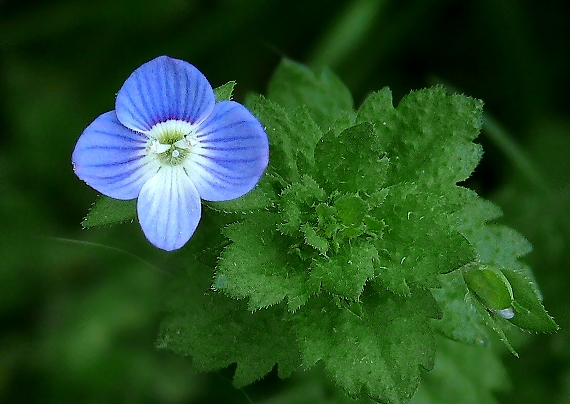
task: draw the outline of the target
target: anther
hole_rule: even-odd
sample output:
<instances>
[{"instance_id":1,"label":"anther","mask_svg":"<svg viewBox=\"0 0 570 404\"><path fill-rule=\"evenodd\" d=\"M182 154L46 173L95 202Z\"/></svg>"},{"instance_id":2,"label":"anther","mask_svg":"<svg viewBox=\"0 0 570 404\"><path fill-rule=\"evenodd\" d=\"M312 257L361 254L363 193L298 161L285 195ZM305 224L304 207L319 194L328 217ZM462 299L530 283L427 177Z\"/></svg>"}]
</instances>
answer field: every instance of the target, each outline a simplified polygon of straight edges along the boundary
<instances>
[{"instance_id":1,"label":"anther","mask_svg":"<svg viewBox=\"0 0 570 404\"><path fill-rule=\"evenodd\" d=\"M160 143L157 139L152 139L146 148L147 152L151 153L160 154L170 149L170 145Z\"/></svg>"},{"instance_id":2,"label":"anther","mask_svg":"<svg viewBox=\"0 0 570 404\"><path fill-rule=\"evenodd\" d=\"M195 138L188 135L187 134L184 138L188 147L192 148L193 147L197 144L197 142Z\"/></svg>"}]
</instances>

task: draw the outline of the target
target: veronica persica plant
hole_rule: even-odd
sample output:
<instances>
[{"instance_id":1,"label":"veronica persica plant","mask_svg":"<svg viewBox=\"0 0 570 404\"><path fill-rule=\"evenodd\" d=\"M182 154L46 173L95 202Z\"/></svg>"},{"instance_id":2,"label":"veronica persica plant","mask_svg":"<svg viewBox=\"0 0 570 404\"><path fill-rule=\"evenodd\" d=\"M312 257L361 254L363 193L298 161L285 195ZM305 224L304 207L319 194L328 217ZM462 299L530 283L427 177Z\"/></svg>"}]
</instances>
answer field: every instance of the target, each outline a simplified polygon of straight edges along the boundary
<instances>
[{"instance_id":1,"label":"veronica persica plant","mask_svg":"<svg viewBox=\"0 0 570 404\"><path fill-rule=\"evenodd\" d=\"M142 65L131 74L117 94L115 110L100 115L85 130L78 140L72 156L73 167L77 176L99 192L111 198L126 200L137 198L137 215L144 234L153 245L165 250L174 250L183 246L194 233L201 216L201 200L222 201L238 198L251 190L259 180L268 163L269 152L267 135L258 120L241 104L231 101L216 102L213 90L205 76L191 64L162 55Z\"/></svg>"}]
</instances>

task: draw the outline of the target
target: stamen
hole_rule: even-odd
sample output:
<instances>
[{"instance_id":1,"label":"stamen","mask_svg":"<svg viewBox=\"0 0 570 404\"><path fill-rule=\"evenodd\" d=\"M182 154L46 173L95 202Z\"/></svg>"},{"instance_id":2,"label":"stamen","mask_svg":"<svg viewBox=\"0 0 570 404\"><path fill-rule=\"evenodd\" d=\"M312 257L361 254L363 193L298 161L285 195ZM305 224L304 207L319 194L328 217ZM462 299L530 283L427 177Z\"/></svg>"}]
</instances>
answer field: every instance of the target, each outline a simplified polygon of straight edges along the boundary
<instances>
[{"instance_id":1,"label":"stamen","mask_svg":"<svg viewBox=\"0 0 570 404\"><path fill-rule=\"evenodd\" d=\"M170 145L160 143L157 139L151 139L151 140L147 145L145 150L149 153L160 154L170 149Z\"/></svg>"},{"instance_id":2,"label":"stamen","mask_svg":"<svg viewBox=\"0 0 570 404\"><path fill-rule=\"evenodd\" d=\"M184 139L185 139L188 146L188 147L192 148L193 147L198 143L196 139L195 138L188 135L186 135Z\"/></svg>"},{"instance_id":3,"label":"stamen","mask_svg":"<svg viewBox=\"0 0 570 404\"><path fill-rule=\"evenodd\" d=\"M192 135L185 135L184 137L173 144L176 147L182 149L190 149L194 147L198 142L197 141Z\"/></svg>"},{"instance_id":4,"label":"stamen","mask_svg":"<svg viewBox=\"0 0 570 404\"><path fill-rule=\"evenodd\" d=\"M185 138L182 138L173 144L173 146L174 146L181 149L187 149L189 148Z\"/></svg>"}]
</instances>

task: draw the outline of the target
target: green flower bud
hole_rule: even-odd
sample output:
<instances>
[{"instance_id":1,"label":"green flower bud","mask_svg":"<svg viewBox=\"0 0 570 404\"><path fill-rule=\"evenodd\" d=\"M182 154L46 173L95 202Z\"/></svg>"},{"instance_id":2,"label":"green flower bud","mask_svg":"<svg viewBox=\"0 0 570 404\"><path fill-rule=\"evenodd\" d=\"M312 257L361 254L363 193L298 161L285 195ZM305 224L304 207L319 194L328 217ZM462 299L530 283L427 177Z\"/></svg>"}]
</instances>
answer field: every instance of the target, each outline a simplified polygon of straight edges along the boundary
<instances>
[{"instance_id":1,"label":"green flower bud","mask_svg":"<svg viewBox=\"0 0 570 404\"><path fill-rule=\"evenodd\" d=\"M463 269L463 277L469 289L487 309L506 319L510 319L514 317L514 312L512 307L513 301L513 291L510 283L498 267L482 264L474 264L468 266Z\"/></svg>"}]
</instances>

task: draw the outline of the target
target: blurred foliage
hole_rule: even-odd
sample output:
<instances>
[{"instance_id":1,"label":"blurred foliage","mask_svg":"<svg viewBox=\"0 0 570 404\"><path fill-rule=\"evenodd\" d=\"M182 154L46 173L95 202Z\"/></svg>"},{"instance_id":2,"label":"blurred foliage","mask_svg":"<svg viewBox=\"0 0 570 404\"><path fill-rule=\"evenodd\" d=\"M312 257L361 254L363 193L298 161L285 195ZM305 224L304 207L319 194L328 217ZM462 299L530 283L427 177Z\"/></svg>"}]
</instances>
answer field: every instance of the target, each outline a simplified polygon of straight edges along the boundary
<instances>
[{"instance_id":1,"label":"blurred foliage","mask_svg":"<svg viewBox=\"0 0 570 404\"><path fill-rule=\"evenodd\" d=\"M269 77L283 55L313 66L329 65L354 93L357 107L369 92L390 85L396 102L405 94L439 79L486 103L485 112L495 117L480 139L486 154L467 184L504 208L504 222L527 236L535 248L526 260L533 268L549 311L562 327L558 334L514 337L519 359L504 355L512 388L498 396L500 403L567 403L570 395L570 304L566 291L570 281L570 216L570 102L568 97L570 54L567 50L569 4L561 1L461 0L360 0L295 2L280 0L170 0L158 1L0 0L0 322L0 399L12 402L310 403L343 401L318 370L279 382L275 373L242 391L232 388L225 373L195 374L189 362L153 349L160 316L160 292L171 271L179 270L176 254L167 255L150 247L136 224L82 231L80 224L97 193L79 182L71 170L70 154L81 131L97 115L113 108L114 95L134 67L163 53L190 61L204 72L214 86L236 79L235 98L242 101L247 91L265 92ZM444 367L429 377L436 378L451 370Z\"/></svg>"}]
</instances>

